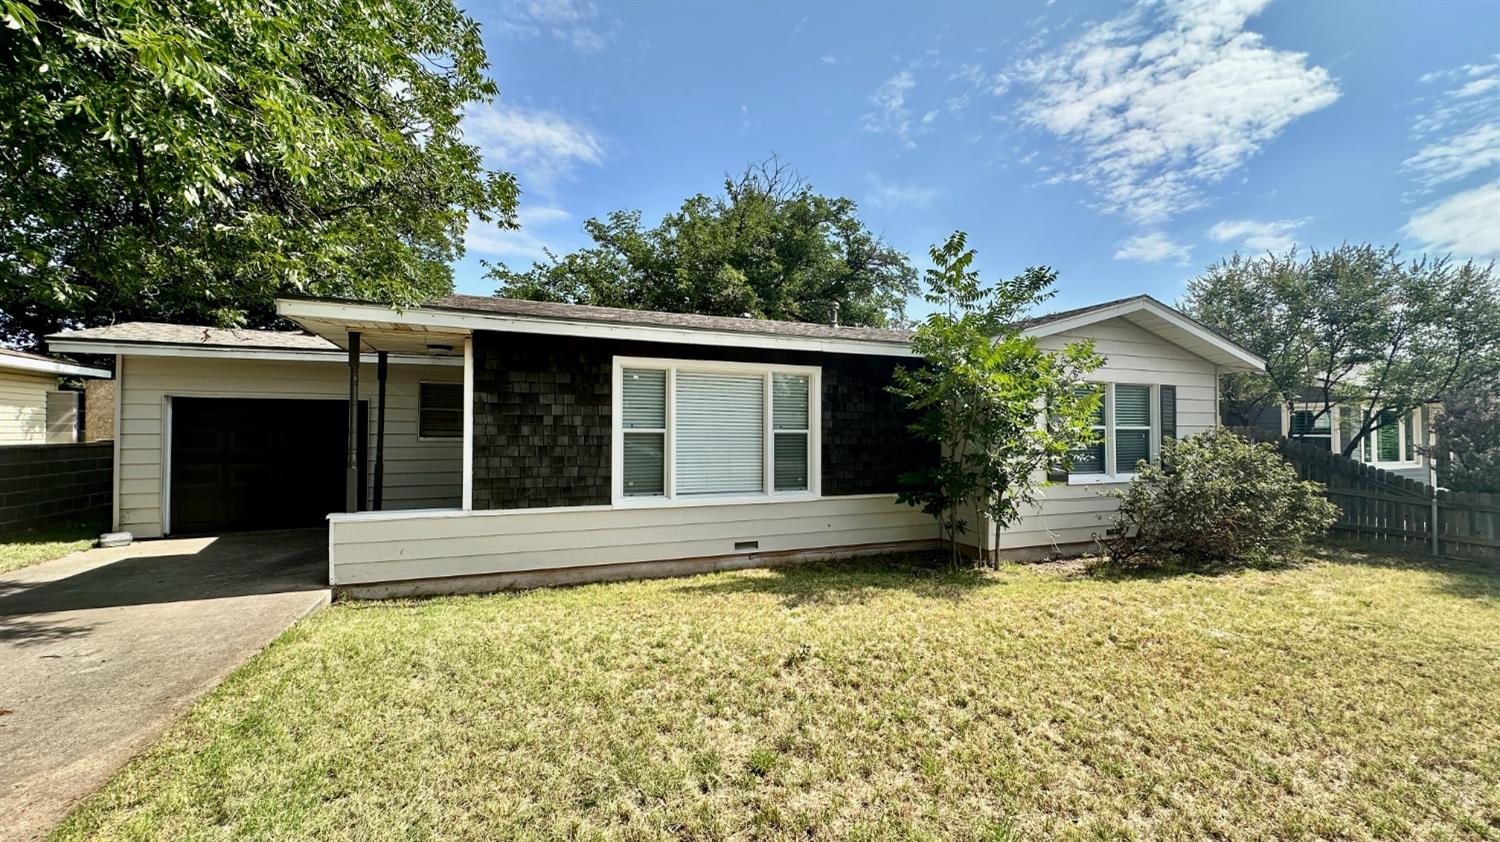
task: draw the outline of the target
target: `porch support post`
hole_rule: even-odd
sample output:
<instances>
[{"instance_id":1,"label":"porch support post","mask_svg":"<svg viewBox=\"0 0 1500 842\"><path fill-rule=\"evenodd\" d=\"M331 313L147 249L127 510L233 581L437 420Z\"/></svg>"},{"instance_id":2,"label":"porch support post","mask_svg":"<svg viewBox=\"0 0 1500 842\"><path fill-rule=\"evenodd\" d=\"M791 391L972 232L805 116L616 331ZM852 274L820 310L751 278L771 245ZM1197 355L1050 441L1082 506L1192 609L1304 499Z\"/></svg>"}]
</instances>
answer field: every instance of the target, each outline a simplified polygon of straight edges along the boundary
<instances>
[{"instance_id":1,"label":"porch support post","mask_svg":"<svg viewBox=\"0 0 1500 842\"><path fill-rule=\"evenodd\" d=\"M384 449L386 410L386 394L388 366L388 353L384 351L377 351L377 432L374 471L373 508L376 512L383 510Z\"/></svg>"},{"instance_id":2,"label":"porch support post","mask_svg":"<svg viewBox=\"0 0 1500 842\"><path fill-rule=\"evenodd\" d=\"M464 337L463 343L464 363L462 426L462 453L461 457L462 489L462 509L466 511L473 509L473 471L474 425L473 410L475 365L474 361L473 334Z\"/></svg>"},{"instance_id":3,"label":"porch support post","mask_svg":"<svg viewBox=\"0 0 1500 842\"><path fill-rule=\"evenodd\" d=\"M359 510L358 454L358 416L360 349L360 333L356 331L348 331L348 342L349 394L347 404L348 416L347 429L348 433L346 461L346 512L355 512Z\"/></svg>"}]
</instances>

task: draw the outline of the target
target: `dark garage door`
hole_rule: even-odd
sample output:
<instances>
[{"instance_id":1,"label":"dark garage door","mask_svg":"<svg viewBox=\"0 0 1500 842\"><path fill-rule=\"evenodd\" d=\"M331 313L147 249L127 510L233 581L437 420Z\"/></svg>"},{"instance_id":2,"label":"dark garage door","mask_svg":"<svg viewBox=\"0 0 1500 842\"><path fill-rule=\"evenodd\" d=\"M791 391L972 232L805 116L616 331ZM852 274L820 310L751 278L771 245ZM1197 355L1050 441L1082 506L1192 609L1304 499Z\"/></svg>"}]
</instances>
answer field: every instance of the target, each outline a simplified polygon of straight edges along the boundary
<instances>
[{"instance_id":1,"label":"dark garage door","mask_svg":"<svg viewBox=\"0 0 1500 842\"><path fill-rule=\"evenodd\" d=\"M345 509L344 479L348 404L336 400L172 398L171 443L171 533L184 534L320 526L328 513ZM361 436L360 487L364 489L365 438ZM364 402L360 403L360 427L366 430Z\"/></svg>"}]
</instances>

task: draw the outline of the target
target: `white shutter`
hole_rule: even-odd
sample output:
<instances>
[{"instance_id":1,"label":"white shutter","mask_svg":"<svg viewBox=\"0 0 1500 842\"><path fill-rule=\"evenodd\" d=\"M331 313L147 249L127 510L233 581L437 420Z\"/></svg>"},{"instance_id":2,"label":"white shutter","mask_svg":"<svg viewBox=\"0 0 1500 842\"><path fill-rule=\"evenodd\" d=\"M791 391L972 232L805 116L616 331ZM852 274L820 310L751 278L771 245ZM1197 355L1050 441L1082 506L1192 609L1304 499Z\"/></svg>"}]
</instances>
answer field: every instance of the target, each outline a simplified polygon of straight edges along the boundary
<instances>
[{"instance_id":1,"label":"white shutter","mask_svg":"<svg viewBox=\"0 0 1500 842\"><path fill-rule=\"evenodd\" d=\"M765 399L765 381L763 376L689 372L683 371L676 375L675 407L675 493L681 495L760 493L764 491Z\"/></svg>"}]
</instances>

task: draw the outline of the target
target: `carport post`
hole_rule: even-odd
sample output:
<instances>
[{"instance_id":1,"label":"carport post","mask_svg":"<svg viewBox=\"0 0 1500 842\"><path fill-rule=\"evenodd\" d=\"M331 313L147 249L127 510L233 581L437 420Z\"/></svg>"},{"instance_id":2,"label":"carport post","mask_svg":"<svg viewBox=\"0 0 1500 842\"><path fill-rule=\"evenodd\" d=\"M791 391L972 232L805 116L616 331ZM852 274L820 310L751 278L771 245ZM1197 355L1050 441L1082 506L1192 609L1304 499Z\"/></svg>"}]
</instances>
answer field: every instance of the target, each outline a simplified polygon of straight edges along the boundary
<instances>
[{"instance_id":1,"label":"carport post","mask_svg":"<svg viewBox=\"0 0 1500 842\"><path fill-rule=\"evenodd\" d=\"M349 394L348 401L348 433L346 467L346 512L355 512L359 510L358 455L358 413L360 350L360 333L356 331L348 331Z\"/></svg>"},{"instance_id":2,"label":"carport post","mask_svg":"<svg viewBox=\"0 0 1500 842\"><path fill-rule=\"evenodd\" d=\"M383 511L384 440L385 436L386 396L388 357L387 351L377 351L377 382L378 386L377 409L377 431L374 472L373 507L375 511Z\"/></svg>"}]
</instances>

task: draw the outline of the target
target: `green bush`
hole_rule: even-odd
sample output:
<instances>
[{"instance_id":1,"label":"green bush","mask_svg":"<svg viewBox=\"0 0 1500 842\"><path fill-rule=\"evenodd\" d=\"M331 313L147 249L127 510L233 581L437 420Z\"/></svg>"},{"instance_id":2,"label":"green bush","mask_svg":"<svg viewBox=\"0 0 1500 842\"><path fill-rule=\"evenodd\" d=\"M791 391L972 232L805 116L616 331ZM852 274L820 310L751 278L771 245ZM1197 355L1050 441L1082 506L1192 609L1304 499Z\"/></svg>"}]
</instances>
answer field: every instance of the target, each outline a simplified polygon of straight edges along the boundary
<instances>
[{"instance_id":1,"label":"green bush","mask_svg":"<svg viewBox=\"0 0 1500 842\"><path fill-rule=\"evenodd\" d=\"M1114 526L1104 543L1113 564L1152 565L1168 563L1244 565L1269 563L1293 555L1308 538L1325 532L1338 516L1338 508L1322 496L1323 485L1302 480L1271 444L1255 444L1225 430L1215 429L1183 440L1165 442L1160 465L1142 465L1128 489L1116 493L1121 504Z\"/></svg>"}]
</instances>

